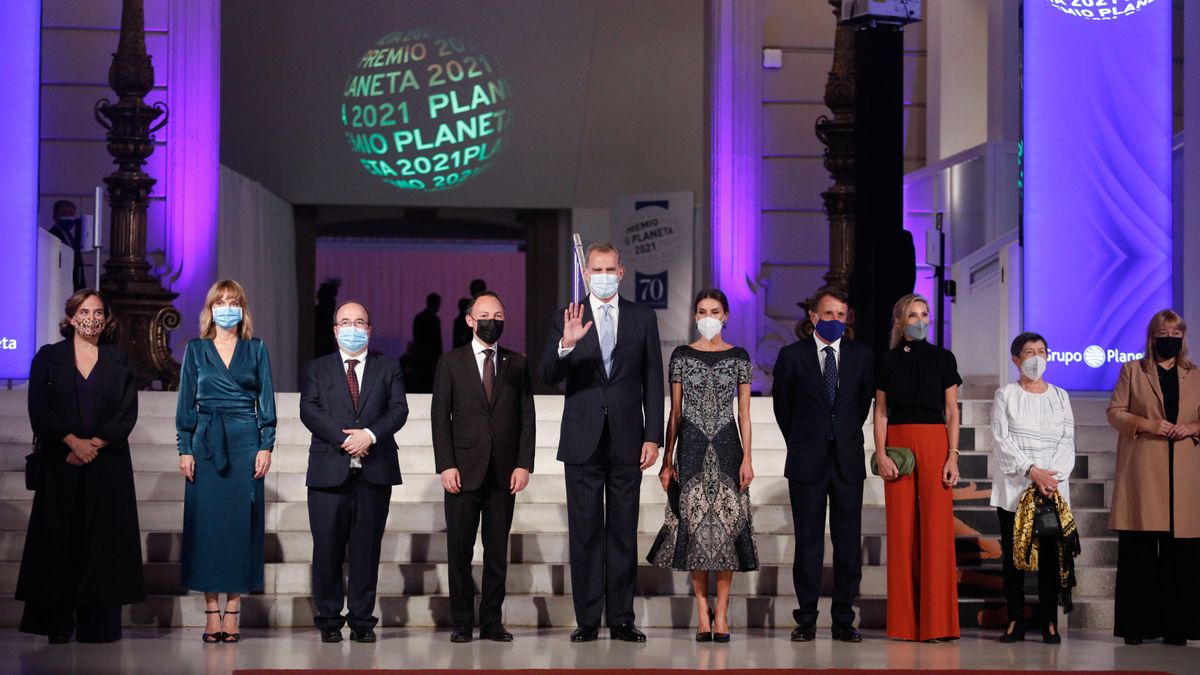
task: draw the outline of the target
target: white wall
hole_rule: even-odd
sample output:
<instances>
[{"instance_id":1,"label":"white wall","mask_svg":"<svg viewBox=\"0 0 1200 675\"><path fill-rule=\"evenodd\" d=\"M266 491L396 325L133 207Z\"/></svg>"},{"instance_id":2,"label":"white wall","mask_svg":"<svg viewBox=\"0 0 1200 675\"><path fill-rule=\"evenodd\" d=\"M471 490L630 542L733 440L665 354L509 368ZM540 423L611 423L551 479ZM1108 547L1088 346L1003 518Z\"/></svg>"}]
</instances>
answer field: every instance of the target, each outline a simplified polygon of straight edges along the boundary
<instances>
[{"instance_id":1,"label":"white wall","mask_svg":"<svg viewBox=\"0 0 1200 675\"><path fill-rule=\"evenodd\" d=\"M945 158L987 141L989 136L988 112L989 90L989 0L927 0L923 6L927 16L928 43L929 123L926 152L932 161Z\"/></svg>"}]
</instances>

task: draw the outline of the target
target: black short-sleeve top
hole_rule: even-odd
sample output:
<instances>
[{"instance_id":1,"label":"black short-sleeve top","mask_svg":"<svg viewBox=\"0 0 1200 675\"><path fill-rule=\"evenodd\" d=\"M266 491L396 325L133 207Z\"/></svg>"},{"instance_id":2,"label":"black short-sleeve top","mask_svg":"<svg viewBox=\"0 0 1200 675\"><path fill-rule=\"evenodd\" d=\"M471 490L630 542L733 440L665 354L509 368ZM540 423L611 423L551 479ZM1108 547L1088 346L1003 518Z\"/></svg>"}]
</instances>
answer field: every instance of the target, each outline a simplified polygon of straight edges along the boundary
<instances>
[{"instance_id":1,"label":"black short-sleeve top","mask_svg":"<svg viewBox=\"0 0 1200 675\"><path fill-rule=\"evenodd\" d=\"M962 383L953 352L921 340L906 341L884 353L878 362L876 377L876 389L885 391L888 408L888 424L944 424L945 390Z\"/></svg>"}]
</instances>

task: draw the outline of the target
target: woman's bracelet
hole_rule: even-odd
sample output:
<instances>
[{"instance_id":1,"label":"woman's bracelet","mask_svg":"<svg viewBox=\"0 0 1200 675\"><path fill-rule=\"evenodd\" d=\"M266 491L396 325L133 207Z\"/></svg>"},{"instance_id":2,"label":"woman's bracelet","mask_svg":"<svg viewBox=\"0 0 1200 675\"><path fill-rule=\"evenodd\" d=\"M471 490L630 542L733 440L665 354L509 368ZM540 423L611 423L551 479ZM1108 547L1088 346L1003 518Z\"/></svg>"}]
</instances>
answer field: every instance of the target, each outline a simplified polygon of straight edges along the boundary
<instances>
[{"instance_id":1,"label":"woman's bracelet","mask_svg":"<svg viewBox=\"0 0 1200 675\"><path fill-rule=\"evenodd\" d=\"M949 448L949 453L950 453L954 455L960 455L960 451L958 449L954 448Z\"/></svg>"}]
</instances>

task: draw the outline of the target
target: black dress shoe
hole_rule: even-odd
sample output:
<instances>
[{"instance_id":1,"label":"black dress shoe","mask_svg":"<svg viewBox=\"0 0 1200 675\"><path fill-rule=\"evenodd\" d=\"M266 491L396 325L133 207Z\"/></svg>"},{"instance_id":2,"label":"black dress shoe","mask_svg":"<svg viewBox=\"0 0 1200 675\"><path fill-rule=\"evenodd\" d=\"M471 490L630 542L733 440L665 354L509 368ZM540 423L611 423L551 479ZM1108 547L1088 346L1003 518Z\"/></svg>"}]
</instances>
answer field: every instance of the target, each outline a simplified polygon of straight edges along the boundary
<instances>
[{"instance_id":1,"label":"black dress shoe","mask_svg":"<svg viewBox=\"0 0 1200 675\"><path fill-rule=\"evenodd\" d=\"M325 630L321 630L321 641L324 643L336 643L342 641L342 635L340 629L329 629Z\"/></svg>"},{"instance_id":2,"label":"black dress shoe","mask_svg":"<svg viewBox=\"0 0 1200 675\"><path fill-rule=\"evenodd\" d=\"M372 643L376 642L376 635L373 629L367 629L363 631L356 631L352 630L350 634L350 640L362 643Z\"/></svg>"},{"instance_id":3,"label":"black dress shoe","mask_svg":"<svg viewBox=\"0 0 1200 675\"><path fill-rule=\"evenodd\" d=\"M512 634L506 630L502 624L496 624L481 627L480 635L480 639L489 640L497 642L512 642L514 638Z\"/></svg>"},{"instance_id":4,"label":"black dress shoe","mask_svg":"<svg viewBox=\"0 0 1200 675\"><path fill-rule=\"evenodd\" d=\"M453 629L451 633L450 639L452 643L466 643L472 641L472 626L469 624L458 624Z\"/></svg>"},{"instance_id":5,"label":"black dress shoe","mask_svg":"<svg viewBox=\"0 0 1200 675\"><path fill-rule=\"evenodd\" d=\"M1012 627L1000 636L998 640L999 643L1009 644L1024 641L1026 628L1024 624L1020 622L1013 622Z\"/></svg>"},{"instance_id":6,"label":"black dress shoe","mask_svg":"<svg viewBox=\"0 0 1200 675\"><path fill-rule=\"evenodd\" d=\"M1132 646L1140 645L1143 643L1143 639L1139 637L1124 637L1124 644Z\"/></svg>"},{"instance_id":7,"label":"black dress shoe","mask_svg":"<svg viewBox=\"0 0 1200 675\"><path fill-rule=\"evenodd\" d=\"M1046 644L1060 644L1062 640L1056 624L1056 622L1048 622L1043 629L1043 642Z\"/></svg>"},{"instance_id":8,"label":"black dress shoe","mask_svg":"<svg viewBox=\"0 0 1200 675\"><path fill-rule=\"evenodd\" d=\"M634 627L633 624L624 624L619 626L612 628L610 632L610 637L616 640L635 643L642 643L646 642L646 635Z\"/></svg>"},{"instance_id":9,"label":"black dress shoe","mask_svg":"<svg viewBox=\"0 0 1200 675\"><path fill-rule=\"evenodd\" d=\"M598 627L591 626L593 627L580 627L574 630L570 636L570 641L579 643L595 641L598 637L599 631Z\"/></svg>"},{"instance_id":10,"label":"black dress shoe","mask_svg":"<svg viewBox=\"0 0 1200 675\"><path fill-rule=\"evenodd\" d=\"M858 630L851 624L835 624L832 628L832 638L837 641L852 643L857 643L862 642L862 637Z\"/></svg>"},{"instance_id":11,"label":"black dress shoe","mask_svg":"<svg viewBox=\"0 0 1200 675\"><path fill-rule=\"evenodd\" d=\"M1186 647L1188 640L1185 638L1171 638L1163 637L1163 645L1182 646Z\"/></svg>"},{"instance_id":12,"label":"black dress shoe","mask_svg":"<svg viewBox=\"0 0 1200 675\"><path fill-rule=\"evenodd\" d=\"M815 639L815 624L803 624L796 627L791 634L791 641L796 642L807 642Z\"/></svg>"}]
</instances>

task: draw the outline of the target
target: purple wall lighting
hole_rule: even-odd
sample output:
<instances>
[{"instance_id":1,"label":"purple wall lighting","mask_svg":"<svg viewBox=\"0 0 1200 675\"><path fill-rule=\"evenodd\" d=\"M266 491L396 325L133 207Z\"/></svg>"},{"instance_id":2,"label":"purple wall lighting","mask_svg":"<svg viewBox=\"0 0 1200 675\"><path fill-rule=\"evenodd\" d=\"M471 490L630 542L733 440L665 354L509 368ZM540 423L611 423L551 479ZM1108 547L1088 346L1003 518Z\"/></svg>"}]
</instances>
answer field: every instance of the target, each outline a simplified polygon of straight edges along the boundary
<instances>
[{"instance_id":1,"label":"purple wall lighting","mask_svg":"<svg viewBox=\"0 0 1200 675\"><path fill-rule=\"evenodd\" d=\"M0 175L5 177L5 198L1 201L4 218L4 246L0 248L0 269L4 269L7 291L6 311L0 314L0 378L26 379L36 344L36 260L38 188L41 0L7 0L0 4L0 63L5 73L5 83L0 89L0 110L4 111L4 119L0 125Z\"/></svg>"},{"instance_id":2,"label":"purple wall lighting","mask_svg":"<svg viewBox=\"0 0 1200 675\"><path fill-rule=\"evenodd\" d=\"M1057 384L1073 390L1104 390L1113 387L1121 363L1141 355L1149 317L1172 303L1171 104L1171 3L1167 0L1145 0L1116 4L1136 11L1095 8L1073 13L1062 0L1027 0L1024 4L1024 130L1026 155L1024 205L1024 284L1025 328L1045 334L1051 349L1050 375Z\"/></svg>"}]
</instances>

